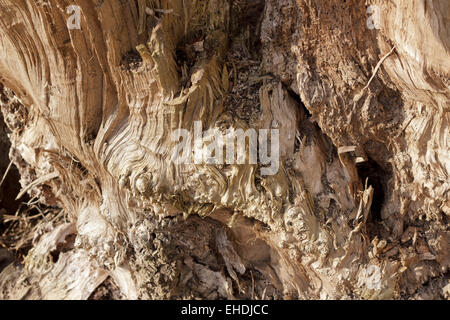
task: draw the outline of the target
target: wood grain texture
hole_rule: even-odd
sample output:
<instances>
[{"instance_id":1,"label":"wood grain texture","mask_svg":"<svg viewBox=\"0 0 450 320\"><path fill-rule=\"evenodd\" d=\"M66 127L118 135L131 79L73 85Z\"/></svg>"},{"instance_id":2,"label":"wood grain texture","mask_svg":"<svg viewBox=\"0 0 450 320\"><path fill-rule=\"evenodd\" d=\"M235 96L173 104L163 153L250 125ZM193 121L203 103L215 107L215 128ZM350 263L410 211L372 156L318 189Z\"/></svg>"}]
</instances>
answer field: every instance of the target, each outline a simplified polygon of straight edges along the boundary
<instances>
[{"instance_id":1,"label":"wood grain texture","mask_svg":"<svg viewBox=\"0 0 450 320\"><path fill-rule=\"evenodd\" d=\"M228 1L224 0L55 1L0 0L0 83L4 98L0 103L12 144L10 154L22 176L22 187L45 204L61 206L70 221L76 238L54 262L49 257L59 241L54 237L61 226L53 226L47 236L36 238L25 262L26 276L10 265L0 275L0 298L88 298L109 275L127 299L207 298L345 299L442 298L448 277L450 236L447 223L450 212L449 97L450 29L448 1L413 0L343 2L311 0ZM169 134L179 127L193 133L195 121L202 121L203 128L280 129L280 169L275 176L260 176L260 165L237 165L175 164L170 160L174 142ZM67 29L68 5L78 5L81 11L81 29ZM367 5L380 7L380 30L367 29ZM31 288L10 286L18 276L31 278Z\"/></svg>"}]
</instances>

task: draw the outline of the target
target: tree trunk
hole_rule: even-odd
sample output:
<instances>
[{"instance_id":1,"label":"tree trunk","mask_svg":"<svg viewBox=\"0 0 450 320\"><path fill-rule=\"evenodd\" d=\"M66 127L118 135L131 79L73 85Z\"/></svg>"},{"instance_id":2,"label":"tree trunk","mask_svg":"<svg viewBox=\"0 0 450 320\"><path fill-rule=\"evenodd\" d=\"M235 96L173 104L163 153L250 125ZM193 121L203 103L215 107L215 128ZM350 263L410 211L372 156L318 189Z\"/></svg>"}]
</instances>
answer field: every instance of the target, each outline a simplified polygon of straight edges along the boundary
<instances>
[{"instance_id":1,"label":"tree trunk","mask_svg":"<svg viewBox=\"0 0 450 320\"><path fill-rule=\"evenodd\" d=\"M448 0L373 0L346 2L335 0L209 0L55 1L0 0L0 104L11 144L9 156L19 171L22 190L46 205L63 209L61 213L45 217L34 231L32 247L23 262L8 265L0 275L0 298L47 299L84 299L99 297L104 289L114 298L143 299L227 298L322 299L448 298L450 183L449 129L450 7ZM249 130L270 129L271 153L279 147L279 169L264 175L267 163L238 163L173 162L174 130L183 128L194 137L199 122L204 130L215 128L223 134L230 128Z\"/></svg>"}]
</instances>

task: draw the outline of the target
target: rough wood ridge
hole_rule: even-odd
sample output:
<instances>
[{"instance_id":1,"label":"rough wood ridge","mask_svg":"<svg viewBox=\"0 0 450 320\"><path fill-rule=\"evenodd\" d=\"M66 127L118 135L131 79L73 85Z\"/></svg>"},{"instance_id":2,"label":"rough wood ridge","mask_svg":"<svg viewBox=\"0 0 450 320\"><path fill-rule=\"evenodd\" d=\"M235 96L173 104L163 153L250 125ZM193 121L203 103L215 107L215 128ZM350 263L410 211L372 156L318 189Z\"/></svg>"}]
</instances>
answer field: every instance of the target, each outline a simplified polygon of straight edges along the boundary
<instances>
[{"instance_id":1,"label":"rough wood ridge","mask_svg":"<svg viewBox=\"0 0 450 320\"><path fill-rule=\"evenodd\" d=\"M450 2L446 0L382 0L350 1L326 0L0 0L0 107L6 127L0 126L2 147L19 171L22 192L46 205L61 208L59 216L46 216L35 230L24 261L0 267L0 299L89 299L108 289L113 298L143 299L232 298L265 299L444 299L449 297L450 236L448 221L450 213L450 79ZM175 163L170 160L175 143L170 134L180 127L193 133L196 120L205 128L279 129L280 166L276 175L261 175L260 164ZM68 11L69 5L79 9L80 28L67 27L78 11ZM1 194L0 199L15 198L17 194Z\"/></svg>"}]
</instances>

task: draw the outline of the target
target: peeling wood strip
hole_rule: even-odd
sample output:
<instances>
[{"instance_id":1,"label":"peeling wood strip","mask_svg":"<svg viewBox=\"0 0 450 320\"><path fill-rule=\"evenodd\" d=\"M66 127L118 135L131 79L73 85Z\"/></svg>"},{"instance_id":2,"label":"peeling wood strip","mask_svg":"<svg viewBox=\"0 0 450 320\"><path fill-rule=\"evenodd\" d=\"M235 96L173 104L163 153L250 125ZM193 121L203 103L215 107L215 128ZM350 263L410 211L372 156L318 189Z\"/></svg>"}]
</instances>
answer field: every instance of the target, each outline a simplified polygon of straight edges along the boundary
<instances>
[{"instance_id":1,"label":"peeling wood strip","mask_svg":"<svg viewBox=\"0 0 450 320\"><path fill-rule=\"evenodd\" d=\"M368 88L375 76L382 64L393 52L395 49L395 45L386 55L381 58L381 59L377 64L375 68L371 77L366 85L361 91L362 92Z\"/></svg>"},{"instance_id":2,"label":"peeling wood strip","mask_svg":"<svg viewBox=\"0 0 450 320\"><path fill-rule=\"evenodd\" d=\"M373 198L373 196L374 190L372 186L367 187L366 185L366 189L365 189L361 200L360 201L358 210L357 215L354 221L354 225L356 225L362 216L362 224L365 225L369 214ZM367 180L366 183L367 184Z\"/></svg>"},{"instance_id":3,"label":"peeling wood strip","mask_svg":"<svg viewBox=\"0 0 450 320\"><path fill-rule=\"evenodd\" d=\"M0 187L1 187L9 172L12 166L12 162L11 160L3 176L1 181L0 182Z\"/></svg>"},{"instance_id":4,"label":"peeling wood strip","mask_svg":"<svg viewBox=\"0 0 450 320\"><path fill-rule=\"evenodd\" d=\"M35 180L28 185L20 191L15 200L17 200L21 198L27 191L36 186L53 179L58 177L60 173L56 172L52 172L52 173L47 174Z\"/></svg>"},{"instance_id":5,"label":"peeling wood strip","mask_svg":"<svg viewBox=\"0 0 450 320\"><path fill-rule=\"evenodd\" d=\"M338 153L341 154L345 153L354 152L356 150L356 146L342 146L344 147L339 147L338 149Z\"/></svg>"}]
</instances>

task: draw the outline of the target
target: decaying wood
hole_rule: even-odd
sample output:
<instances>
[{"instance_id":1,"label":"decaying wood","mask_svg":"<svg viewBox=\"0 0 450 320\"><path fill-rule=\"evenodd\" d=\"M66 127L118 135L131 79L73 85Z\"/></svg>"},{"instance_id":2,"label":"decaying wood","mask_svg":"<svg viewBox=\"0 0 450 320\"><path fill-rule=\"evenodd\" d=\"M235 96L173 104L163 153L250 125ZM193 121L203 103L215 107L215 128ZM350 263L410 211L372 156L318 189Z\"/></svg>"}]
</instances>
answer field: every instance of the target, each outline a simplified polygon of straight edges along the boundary
<instances>
[{"instance_id":1,"label":"decaying wood","mask_svg":"<svg viewBox=\"0 0 450 320\"><path fill-rule=\"evenodd\" d=\"M112 281L125 299L201 298L350 299L448 298L450 187L449 81L450 59L450 5L447 0L368 1L235 0L44 1L0 0L0 105L11 143L10 157L20 172L22 189L49 206L59 206L67 217L40 229L23 264L11 264L0 273L0 299L88 299L104 281ZM280 129L280 168L276 175L262 176L259 165L175 164L170 159L175 143L169 134L179 127L193 132L195 121L202 121L203 128ZM81 11L80 29L68 29L68 5L77 5ZM367 28L368 5L379 6L380 30Z\"/></svg>"}]
</instances>

